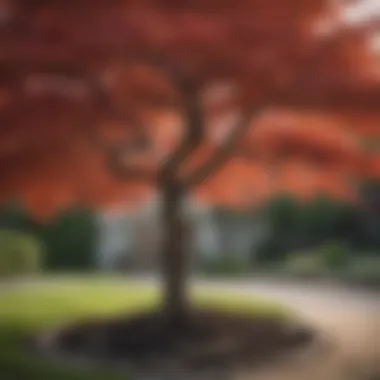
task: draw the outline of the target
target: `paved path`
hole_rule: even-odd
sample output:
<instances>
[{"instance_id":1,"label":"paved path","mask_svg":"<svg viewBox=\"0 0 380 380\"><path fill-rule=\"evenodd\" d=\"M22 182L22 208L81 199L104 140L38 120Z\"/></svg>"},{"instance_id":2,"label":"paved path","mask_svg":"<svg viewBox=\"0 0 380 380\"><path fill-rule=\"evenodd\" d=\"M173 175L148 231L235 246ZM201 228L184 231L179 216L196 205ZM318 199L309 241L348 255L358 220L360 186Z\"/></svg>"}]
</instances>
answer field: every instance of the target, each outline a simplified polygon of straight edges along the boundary
<instances>
[{"instance_id":1,"label":"paved path","mask_svg":"<svg viewBox=\"0 0 380 380\"><path fill-rule=\"evenodd\" d=\"M380 292L372 292L330 285L322 285L293 283L269 280L246 280L233 282L206 282L207 286L234 291L252 296L266 296L288 304L299 313L300 317L310 323L332 342L332 346L318 354L310 354L310 357L293 361L289 360L272 368L263 370L258 373L245 375L241 379L248 380L369 380L380 380ZM369 377L377 371L379 378Z\"/></svg>"},{"instance_id":2,"label":"paved path","mask_svg":"<svg viewBox=\"0 0 380 380\"><path fill-rule=\"evenodd\" d=\"M240 380L379 380L380 378L365 377L366 373L380 372L380 292L373 292L349 289L335 285L322 285L294 283L260 279L254 280L203 280L199 279L195 281L195 287L221 290L240 294L244 294L248 297L259 296L269 297L289 305L299 313L300 317L318 329L322 334L330 339L333 344L329 349L301 360L288 360L271 368L261 370L252 374L244 374ZM20 286L45 286L49 280L31 281L9 284L5 287L0 286L0 291ZM144 278L123 280L120 284L139 281L145 284L155 284L156 280L148 277Z\"/></svg>"},{"instance_id":3,"label":"paved path","mask_svg":"<svg viewBox=\"0 0 380 380\"><path fill-rule=\"evenodd\" d=\"M380 292L356 289L330 284L305 283L259 279L239 280L205 280L197 279L194 286L242 294L248 297L267 297L288 305L298 312L300 317L320 332L323 340L327 340L328 346L318 352L311 352L308 357L298 357L298 360L287 360L270 368L266 368L251 374L245 374L237 380L380 380ZM149 278L143 282L156 282Z\"/></svg>"}]
</instances>

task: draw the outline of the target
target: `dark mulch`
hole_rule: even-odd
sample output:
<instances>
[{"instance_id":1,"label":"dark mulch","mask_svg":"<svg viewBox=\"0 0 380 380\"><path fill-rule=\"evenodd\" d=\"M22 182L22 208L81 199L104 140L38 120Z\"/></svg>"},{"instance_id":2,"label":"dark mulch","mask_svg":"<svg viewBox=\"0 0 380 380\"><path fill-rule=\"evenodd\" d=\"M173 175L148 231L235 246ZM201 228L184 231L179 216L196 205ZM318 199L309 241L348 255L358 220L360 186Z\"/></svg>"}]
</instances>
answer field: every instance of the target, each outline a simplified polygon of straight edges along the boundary
<instances>
[{"instance_id":1,"label":"dark mulch","mask_svg":"<svg viewBox=\"0 0 380 380\"><path fill-rule=\"evenodd\" d=\"M193 312L187 323L180 328L167 324L160 313L149 313L128 317L110 320L84 323L62 329L56 332L48 344L55 350L75 356L92 357L120 361L146 367L150 363L173 361L180 362L182 367L196 369L229 366L251 365L285 351L311 343L314 335L309 329L291 326L277 319L262 318L243 315L229 314L211 310L198 310Z\"/></svg>"}]
</instances>

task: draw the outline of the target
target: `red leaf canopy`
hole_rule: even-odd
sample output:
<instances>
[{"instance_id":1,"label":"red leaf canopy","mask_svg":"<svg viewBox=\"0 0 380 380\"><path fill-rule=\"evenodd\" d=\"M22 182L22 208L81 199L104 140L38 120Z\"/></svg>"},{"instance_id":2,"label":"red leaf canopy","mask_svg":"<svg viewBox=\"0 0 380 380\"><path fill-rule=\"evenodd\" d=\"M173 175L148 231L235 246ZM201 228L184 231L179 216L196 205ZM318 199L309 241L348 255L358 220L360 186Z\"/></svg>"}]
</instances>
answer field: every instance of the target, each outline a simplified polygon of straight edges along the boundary
<instances>
[{"instance_id":1,"label":"red leaf canopy","mask_svg":"<svg viewBox=\"0 0 380 380\"><path fill-rule=\"evenodd\" d=\"M196 173L222 150L225 157L208 173L206 181L193 181L187 188L210 202L225 203L235 207L260 200L276 189L289 189L302 196L323 190L342 196L349 194L347 178L362 176L365 152L350 133L360 137L379 132L378 109L380 97L379 65L369 47L368 41L374 31L366 26L341 28L339 24L340 9L323 0L302 1L298 0L107 0L48 1L44 0L9 0L0 2L0 164L2 175L0 198L5 201L15 196L21 196L30 209L40 216L49 215L65 205L78 202L101 205L123 200L132 205L138 204L157 189L157 177L165 162L177 158L177 175L183 179L200 177ZM234 145L230 134L238 124L235 119L248 114L247 126ZM122 176L109 161L116 148L123 153L117 168L123 165ZM183 148L184 137L200 130L197 144ZM274 163L281 169L276 186L267 176ZM327 22L337 27L321 34L317 26ZM380 174L372 157L371 175ZM143 141L143 148L136 149L136 141ZM135 175L125 175L132 166ZM307 170L308 179L299 172Z\"/></svg>"}]
</instances>

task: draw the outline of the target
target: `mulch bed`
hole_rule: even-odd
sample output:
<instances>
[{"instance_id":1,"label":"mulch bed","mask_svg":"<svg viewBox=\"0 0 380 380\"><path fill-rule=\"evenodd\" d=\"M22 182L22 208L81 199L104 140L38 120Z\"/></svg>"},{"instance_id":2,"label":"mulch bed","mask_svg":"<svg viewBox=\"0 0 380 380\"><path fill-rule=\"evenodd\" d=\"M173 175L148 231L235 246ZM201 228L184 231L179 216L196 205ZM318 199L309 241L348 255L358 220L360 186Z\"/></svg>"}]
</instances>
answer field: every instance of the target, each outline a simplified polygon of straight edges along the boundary
<instances>
[{"instance_id":1,"label":"mulch bed","mask_svg":"<svg viewBox=\"0 0 380 380\"><path fill-rule=\"evenodd\" d=\"M86 322L56 330L48 339L43 339L43 334L34 339L40 349L50 350L74 357L83 357L91 359L100 359L126 363L143 368L152 367L175 362L182 367L190 370L249 366L262 362L283 352L288 352L293 349L303 347L313 342L314 334L310 329L294 326L275 318L271 319L210 310L194 310L187 323L179 329L167 324L160 313L147 313L130 317L120 317L116 319Z\"/></svg>"}]
</instances>

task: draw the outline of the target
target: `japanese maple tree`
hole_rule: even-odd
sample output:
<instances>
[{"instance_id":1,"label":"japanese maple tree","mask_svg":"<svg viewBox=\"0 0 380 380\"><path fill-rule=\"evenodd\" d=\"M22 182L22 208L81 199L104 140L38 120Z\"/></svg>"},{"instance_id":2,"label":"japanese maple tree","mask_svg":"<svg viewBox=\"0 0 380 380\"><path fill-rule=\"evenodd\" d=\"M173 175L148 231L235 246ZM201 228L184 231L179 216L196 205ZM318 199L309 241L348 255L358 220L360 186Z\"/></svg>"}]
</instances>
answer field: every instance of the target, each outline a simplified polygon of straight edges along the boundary
<instances>
[{"instance_id":1,"label":"japanese maple tree","mask_svg":"<svg viewBox=\"0 0 380 380\"><path fill-rule=\"evenodd\" d=\"M19 195L38 216L45 216L68 204L77 202L101 205L123 200L134 206L156 191L160 193L162 204L162 222L165 228L162 250L162 268L165 278L165 310L170 321L181 322L187 313L186 279L187 265L186 235L187 225L181 208L187 196L194 194L210 202L223 202L235 207L243 207L268 193L266 184L266 165L310 163L317 173L311 190L341 191L346 179L342 175L329 190L333 175L326 181L326 172L357 174L355 165L347 166L347 160L360 161L360 149L350 143L342 131L332 131L339 118L347 118L360 133L361 123L349 115L376 115L380 99L379 72L367 42L373 27L344 25L340 20L340 8L324 0L176 0L77 0L73 2L62 0L9 0L0 2L0 165L3 173L0 195L3 200ZM324 122L317 118L331 113L330 128L322 128ZM287 120L283 129L275 118ZM291 113L287 116L280 112L285 109Z\"/></svg>"}]
</instances>

